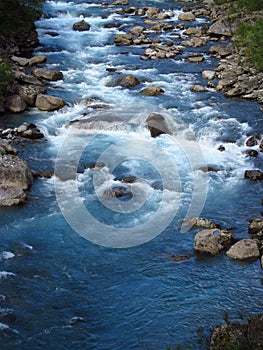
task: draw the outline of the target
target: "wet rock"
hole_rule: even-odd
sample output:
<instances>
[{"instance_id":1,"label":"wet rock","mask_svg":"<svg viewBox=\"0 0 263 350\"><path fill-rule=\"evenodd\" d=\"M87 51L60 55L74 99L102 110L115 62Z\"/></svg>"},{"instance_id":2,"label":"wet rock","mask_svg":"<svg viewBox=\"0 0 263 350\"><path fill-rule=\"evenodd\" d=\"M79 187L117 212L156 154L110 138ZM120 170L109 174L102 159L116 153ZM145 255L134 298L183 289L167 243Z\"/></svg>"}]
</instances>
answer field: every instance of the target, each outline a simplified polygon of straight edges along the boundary
<instances>
[{"instance_id":1,"label":"wet rock","mask_svg":"<svg viewBox=\"0 0 263 350\"><path fill-rule=\"evenodd\" d=\"M44 94L46 93L46 89L42 86L32 85L19 85L18 88L18 92L20 97L30 106L34 106L35 104L36 98L38 94Z\"/></svg>"},{"instance_id":2,"label":"wet rock","mask_svg":"<svg viewBox=\"0 0 263 350\"><path fill-rule=\"evenodd\" d=\"M225 151L225 147L222 145L221 144L218 148L218 150L222 152Z\"/></svg>"},{"instance_id":3,"label":"wet rock","mask_svg":"<svg viewBox=\"0 0 263 350\"><path fill-rule=\"evenodd\" d=\"M65 102L60 98L54 96L50 96L42 94L38 94L36 99L36 103L35 104L38 109L46 111L52 111L57 110L61 108L65 105Z\"/></svg>"},{"instance_id":4,"label":"wet rock","mask_svg":"<svg viewBox=\"0 0 263 350\"><path fill-rule=\"evenodd\" d=\"M151 96L157 96L165 92L164 91L162 88L158 87L159 86L151 85L153 86L149 86L141 90L140 93L144 95Z\"/></svg>"},{"instance_id":5,"label":"wet rock","mask_svg":"<svg viewBox=\"0 0 263 350\"><path fill-rule=\"evenodd\" d=\"M120 34L115 36L114 41L115 45L120 46L127 46L132 44L132 41L133 37L131 33L127 33L129 34Z\"/></svg>"},{"instance_id":6,"label":"wet rock","mask_svg":"<svg viewBox=\"0 0 263 350\"><path fill-rule=\"evenodd\" d=\"M80 21L73 24L73 30L78 31L89 31L90 29L90 25L86 22L83 20Z\"/></svg>"},{"instance_id":7,"label":"wet rock","mask_svg":"<svg viewBox=\"0 0 263 350\"><path fill-rule=\"evenodd\" d=\"M5 106L10 112L17 113L23 112L27 107L27 105L23 99L18 95L13 95L6 98Z\"/></svg>"},{"instance_id":8,"label":"wet rock","mask_svg":"<svg viewBox=\"0 0 263 350\"><path fill-rule=\"evenodd\" d=\"M154 60L168 58L172 58L176 56L177 55L182 53L182 49L175 46L174 46L172 42L171 45L165 44L160 45L158 44L153 44L148 48L145 50L144 55L147 58Z\"/></svg>"},{"instance_id":9,"label":"wet rock","mask_svg":"<svg viewBox=\"0 0 263 350\"><path fill-rule=\"evenodd\" d=\"M40 170L38 171L32 171L32 174L34 178L45 178L49 179L53 177L54 171L52 170Z\"/></svg>"},{"instance_id":10,"label":"wet rock","mask_svg":"<svg viewBox=\"0 0 263 350\"><path fill-rule=\"evenodd\" d=\"M117 81L117 85L119 85L126 88L130 88L136 86L140 84L140 82L134 75L130 74L126 75Z\"/></svg>"},{"instance_id":11,"label":"wet rock","mask_svg":"<svg viewBox=\"0 0 263 350\"><path fill-rule=\"evenodd\" d=\"M110 189L106 189L104 192L104 195L111 197L119 198L126 197L132 197L132 193L130 189L126 187L117 186Z\"/></svg>"},{"instance_id":12,"label":"wet rock","mask_svg":"<svg viewBox=\"0 0 263 350\"><path fill-rule=\"evenodd\" d=\"M263 181L263 172L259 170L246 170L244 176L247 179L254 181Z\"/></svg>"},{"instance_id":13,"label":"wet rock","mask_svg":"<svg viewBox=\"0 0 263 350\"><path fill-rule=\"evenodd\" d=\"M193 92L207 92L207 90L204 86L197 84L195 85L194 85L189 89Z\"/></svg>"},{"instance_id":14,"label":"wet rock","mask_svg":"<svg viewBox=\"0 0 263 350\"><path fill-rule=\"evenodd\" d=\"M129 4L128 0L117 0L112 4L115 5L123 5L121 6L128 5Z\"/></svg>"},{"instance_id":15,"label":"wet rock","mask_svg":"<svg viewBox=\"0 0 263 350\"><path fill-rule=\"evenodd\" d=\"M194 217L193 218L186 220L183 221L183 225L192 227L196 227L208 229L213 229L217 228L220 229L220 225L206 218Z\"/></svg>"},{"instance_id":16,"label":"wet rock","mask_svg":"<svg viewBox=\"0 0 263 350\"><path fill-rule=\"evenodd\" d=\"M190 27L186 29L183 33L184 35L197 36L202 36L202 28L198 27Z\"/></svg>"},{"instance_id":17,"label":"wet rock","mask_svg":"<svg viewBox=\"0 0 263 350\"><path fill-rule=\"evenodd\" d=\"M135 176L132 176L128 177L116 178L115 181L119 181L123 183L127 183L130 184L138 182L138 180Z\"/></svg>"},{"instance_id":18,"label":"wet rock","mask_svg":"<svg viewBox=\"0 0 263 350\"><path fill-rule=\"evenodd\" d=\"M194 242L194 247L195 251L212 255L216 255L218 254L230 244L232 240L232 236L229 232L221 230L215 229L207 229L199 232L195 235Z\"/></svg>"},{"instance_id":19,"label":"wet rock","mask_svg":"<svg viewBox=\"0 0 263 350\"><path fill-rule=\"evenodd\" d=\"M199 54L195 54L190 56L185 60L188 62L195 63L199 63L203 61L204 61L204 56Z\"/></svg>"},{"instance_id":20,"label":"wet rock","mask_svg":"<svg viewBox=\"0 0 263 350\"><path fill-rule=\"evenodd\" d=\"M243 260L256 259L260 257L260 254L257 242L255 240L251 239L243 239L234 244L226 253L226 254L229 258L239 260Z\"/></svg>"},{"instance_id":21,"label":"wet rock","mask_svg":"<svg viewBox=\"0 0 263 350\"><path fill-rule=\"evenodd\" d=\"M147 126L150 131L151 137L155 138L162 134L171 134L171 132L169 129L164 117L160 114L156 113L152 113L147 117L146 122Z\"/></svg>"},{"instance_id":22,"label":"wet rock","mask_svg":"<svg viewBox=\"0 0 263 350\"><path fill-rule=\"evenodd\" d=\"M9 155L5 155L0 157L0 206L10 206L19 204L25 202L26 198L26 192L32 184L33 179L32 174L26 163L23 160L16 156Z\"/></svg>"},{"instance_id":23,"label":"wet rock","mask_svg":"<svg viewBox=\"0 0 263 350\"><path fill-rule=\"evenodd\" d=\"M216 72L214 71L208 70L204 70L202 73L202 77L209 80L213 80L215 78Z\"/></svg>"},{"instance_id":24,"label":"wet rock","mask_svg":"<svg viewBox=\"0 0 263 350\"><path fill-rule=\"evenodd\" d=\"M17 132L20 136L25 138L34 140L38 139L42 139L44 136L44 134L40 132L40 131L35 124L29 123L31 124L23 124L18 127Z\"/></svg>"},{"instance_id":25,"label":"wet rock","mask_svg":"<svg viewBox=\"0 0 263 350\"><path fill-rule=\"evenodd\" d=\"M246 153L248 156L253 157L257 157L259 153L258 152L258 151L251 149L252 150L247 150Z\"/></svg>"},{"instance_id":26,"label":"wet rock","mask_svg":"<svg viewBox=\"0 0 263 350\"><path fill-rule=\"evenodd\" d=\"M63 79L63 75L62 72L55 70L50 70L42 68L37 68L33 70L32 73L34 76L40 79L45 79L49 81L54 81L61 80Z\"/></svg>"},{"instance_id":27,"label":"wet rock","mask_svg":"<svg viewBox=\"0 0 263 350\"><path fill-rule=\"evenodd\" d=\"M180 262L189 260L191 258L188 256L175 255L172 253L168 253L168 258L169 256L170 261L175 262Z\"/></svg>"},{"instance_id":28,"label":"wet rock","mask_svg":"<svg viewBox=\"0 0 263 350\"><path fill-rule=\"evenodd\" d=\"M187 12L179 14L178 19L182 21L195 21L196 17L195 16L192 12Z\"/></svg>"},{"instance_id":29,"label":"wet rock","mask_svg":"<svg viewBox=\"0 0 263 350\"><path fill-rule=\"evenodd\" d=\"M220 326L214 327L211 337L210 342L210 350L220 350L241 349L248 341L247 337L248 331L248 325L239 323L233 323L229 324L225 324Z\"/></svg>"},{"instance_id":30,"label":"wet rock","mask_svg":"<svg viewBox=\"0 0 263 350\"><path fill-rule=\"evenodd\" d=\"M252 147L258 144L258 141L256 137L254 136L249 137L246 141L246 146L251 147Z\"/></svg>"},{"instance_id":31,"label":"wet rock","mask_svg":"<svg viewBox=\"0 0 263 350\"><path fill-rule=\"evenodd\" d=\"M249 223L248 230L249 234L256 234L260 232L261 231L263 231L263 218L255 218L250 220L250 225Z\"/></svg>"}]
</instances>

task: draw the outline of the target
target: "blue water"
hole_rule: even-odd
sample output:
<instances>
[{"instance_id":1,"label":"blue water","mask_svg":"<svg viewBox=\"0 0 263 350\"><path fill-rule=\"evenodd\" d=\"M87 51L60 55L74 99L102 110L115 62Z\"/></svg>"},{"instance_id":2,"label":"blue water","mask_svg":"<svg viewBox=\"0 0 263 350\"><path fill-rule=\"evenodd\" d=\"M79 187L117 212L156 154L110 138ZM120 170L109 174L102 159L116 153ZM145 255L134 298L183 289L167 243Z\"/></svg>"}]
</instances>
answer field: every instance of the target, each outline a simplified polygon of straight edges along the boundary
<instances>
[{"instance_id":1,"label":"blue water","mask_svg":"<svg viewBox=\"0 0 263 350\"><path fill-rule=\"evenodd\" d=\"M21 207L1 209L0 282L0 325L1 349L166 349L166 346L192 345L194 349L204 349L204 343L199 344L198 328L202 327L207 337L212 327L223 322L223 313L227 312L231 321L262 312L262 270L258 261L249 264L231 261L223 253L216 257L206 257L195 254L193 249L194 229L182 233L181 224L183 219L194 214L209 218L226 227L234 227L233 234L238 238L247 237L248 219L261 215L262 184L249 182L243 179L244 169L262 168L262 153L256 160L245 156L245 141L250 134L262 132L262 114L257 103L241 100L230 100L214 90L200 94L189 92L194 83L206 83L201 76L202 70L216 68L216 60L206 55L204 64L189 64L184 61L185 57L202 49L184 49L184 53L172 60L144 61L140 59L146 47L116 47L113 43L115 35L144 22L140 17L116 15L114 7L102 6L99 1L47 1L44 6L46 16L37 22L40 44L35 54L44 53L48 59L47 68L63 70L64 80L50 84L49 93L67 100L67 105L62 111L47 113L33 109L18 116L8 115L1 123L13 127L24 121L35 122L45 134L45 141L17 145L19 152L33 170L56 169L56 175L49 179L36 179L29 195L27 205ZM145 124L146 117L153 112L164 114L173 135L163 135L156 139L151 138ZM171 1L144 1L143 6L156 6L174 11L174 16L167 21L176 24L182 5ZM112 83L125 73L132 73L141 81L140 85L130 90L114 87ZM82 118L84 114L96 121L85 131L65 126L69 121ZM106 195L105 190L124 185L132 195L124 200L119 200ZM159 97L145 97L138 92L150 83L161 86L166 92ZM82 13L91 25L90 32L73 32L71 28ZM97 110L85 107L81 100L97 97L111 109ZM171 254L189 256L189 260L178 263L171 261ZM132 175L138 179L134 184L122 184L119 179ZM206 165L215 167L219 171L206 174L197 169ZM104 162L107 166L100 169L90 169L89 165L97 161ZM174 32L161 33L162 40L173 41ZM199 18L192 25L208 25L208 18ZM104 28L105 23L120 23L120 28ZM140 1L130 0L130 6L143 7ZM216 149L222 144L227 149L221 153ZM116 73L107 72L106 68L116 68ZM58 36L52 37L47 32L57 32Z\"/></svg>"}]
</instances>

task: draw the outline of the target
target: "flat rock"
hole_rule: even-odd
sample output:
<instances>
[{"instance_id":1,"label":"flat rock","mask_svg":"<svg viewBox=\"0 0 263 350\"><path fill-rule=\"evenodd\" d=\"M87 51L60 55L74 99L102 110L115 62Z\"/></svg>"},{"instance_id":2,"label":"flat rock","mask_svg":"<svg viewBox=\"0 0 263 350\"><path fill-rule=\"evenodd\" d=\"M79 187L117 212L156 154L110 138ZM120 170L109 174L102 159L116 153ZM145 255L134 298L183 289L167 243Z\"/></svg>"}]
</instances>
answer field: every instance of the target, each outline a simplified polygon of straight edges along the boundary
<instances>
[{"instance_id":1,"label":"flat rock","mask_svg":"<svg viewBox=\"0 0 263 350\"><path fill-rule=\"evenodd\" d=\"M178 19L182 21L194 21L196 18L194 14L190 12L187 12L179 14Z\"/></svg>"}]
</instances>

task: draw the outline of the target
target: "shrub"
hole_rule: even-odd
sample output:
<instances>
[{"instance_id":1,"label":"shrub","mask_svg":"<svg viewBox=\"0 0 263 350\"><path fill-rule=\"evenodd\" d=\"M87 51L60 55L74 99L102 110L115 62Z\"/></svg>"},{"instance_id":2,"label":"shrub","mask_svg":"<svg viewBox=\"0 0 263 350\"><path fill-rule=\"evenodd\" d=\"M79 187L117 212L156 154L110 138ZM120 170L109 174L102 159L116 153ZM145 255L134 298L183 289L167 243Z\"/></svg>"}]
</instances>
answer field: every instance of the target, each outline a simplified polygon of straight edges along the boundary
<instances>
[{"instance_id":1,"label":"shrub","mask_svg":"<svg viewBox=\"0 0 263 350\"><path fill-rule=\"evenodd\" d=\"M4 93L7 86L11 78L11 72L10 68L11 68L10 64L4 60L0 59L0 97Z\"/></svg>"},{"instance_id":2,"label":"shrub","mask_svg":"<svg viewBox=\"0 0 263 350\"><path fill-rule=\"evenodd\" d=\"M0 35L9 36L13 37L22 33L28 32L32 27L35 21L39 16L41 7L44 0L0 0Z\"/></svg>"}]
</instances>

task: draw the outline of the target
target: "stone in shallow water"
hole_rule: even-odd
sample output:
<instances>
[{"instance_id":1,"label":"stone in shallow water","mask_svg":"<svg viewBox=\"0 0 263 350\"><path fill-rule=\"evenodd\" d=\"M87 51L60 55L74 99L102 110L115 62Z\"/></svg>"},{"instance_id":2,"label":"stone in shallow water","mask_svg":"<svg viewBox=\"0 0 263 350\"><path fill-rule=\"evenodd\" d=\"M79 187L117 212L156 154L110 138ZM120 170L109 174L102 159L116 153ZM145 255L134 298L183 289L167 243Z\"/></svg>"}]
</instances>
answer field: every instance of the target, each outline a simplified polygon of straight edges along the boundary
<instances>
[{"instance_id":1,"label":"stone in shallow water","mask_svg":"<svg viewBox=\"0 0 263 350\"><path fill-rule=\"evenodd\" d=\"M260 254L258 246L256 241L252 239L244 239L234 244L226 253L227 256L232 259L241 260L255 259L259 258Z\"/></svg>"}]
</instances>

